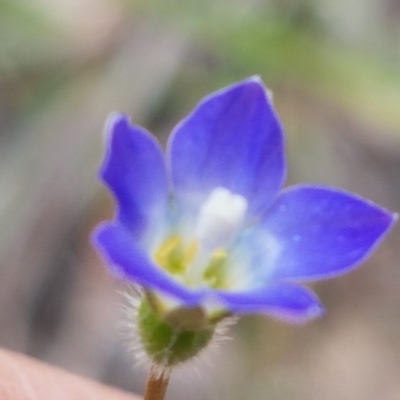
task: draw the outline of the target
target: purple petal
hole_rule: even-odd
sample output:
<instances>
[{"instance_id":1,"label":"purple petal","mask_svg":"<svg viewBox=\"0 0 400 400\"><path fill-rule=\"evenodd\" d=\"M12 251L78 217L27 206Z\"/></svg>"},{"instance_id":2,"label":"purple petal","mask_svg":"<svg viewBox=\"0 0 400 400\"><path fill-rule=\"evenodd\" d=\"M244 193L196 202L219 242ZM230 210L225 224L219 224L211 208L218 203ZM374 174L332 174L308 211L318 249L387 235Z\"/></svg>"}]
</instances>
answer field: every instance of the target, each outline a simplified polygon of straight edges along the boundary
<instances>
[{"instance_id":1,"label":"purple petal","mask_svg":"<svg viewBox=\"0 0 400 400\"><path fill-rule=\"evenodd\" d=\"M194 291L187 288L176 281L154 263L142 249L137 246L135 241L132 236L126 229L119 225L114 223L103 223L95 230L93 238L96 246L117 275L119 275L147 289L161 291L182 301L188 306L193 306L198 304L202 295L199 291Z\"/></svg>"},{"instance_id":2,"label":"purple petal","mask_svg":"<svg viewBox=\"0 0 400 400\"><path fill-rule=\"evenodd\" d=\"M118 208L117 219L132 232L135 238L140 239L145 234L154 234L150 230L162 219L165 213L168 195L167 175L163 153L159 145L151 135L141 128L131 125L127 116L121 115L115 115L108 125L108 133L107 153L100 174L105 183L110 187L118 202Z\"/></svg>"},{"instance_id":3,"label":"purple petal","mask_svg":"<svg viewBox=\"0 0 400 400\"><path fill-rule=\"evenodd\" d=\"M176 127L169 144L169 153L173 182L178 200L184 203L190 202L196 207L215 187L224 187L236 194L242 195L248 199L250 215L257 215L263 212L276 195L285 178L286 172L282 129L261 80L256 76L208 96L204 99L191 114Z\"/></svg>"},{"instance_id":4,"label":"purple petal","mask_svg":"<svg viewBox=\"0 0 400 400\"><path fill-rule=\"evenodd\" d=\"M218 292L218 298L224 304L226 308L234 313L265 313L278 318L292 322L303 322L321 315L323 312L323 308L315 294L309 290L305 288L287 283L277 283L252 291L240 293L226 292Z\"/></svg>"},{"instance_id":5,"label":"purple petal","mask_svg":"<svg viewBox=\"0 0 400 400\"><path fill-rule=\"evenodd\" d=\"M374 204L363 199L339 190L317 187L297 186L283 192L267 213L253 242L255 247L264 253L263 273L267 279L293 279L297 280L326 278L344 273L362 262L377 246L394 222L395 216ZM257 261L260 266L262 256Z\"/></svg>"}]
</instances>

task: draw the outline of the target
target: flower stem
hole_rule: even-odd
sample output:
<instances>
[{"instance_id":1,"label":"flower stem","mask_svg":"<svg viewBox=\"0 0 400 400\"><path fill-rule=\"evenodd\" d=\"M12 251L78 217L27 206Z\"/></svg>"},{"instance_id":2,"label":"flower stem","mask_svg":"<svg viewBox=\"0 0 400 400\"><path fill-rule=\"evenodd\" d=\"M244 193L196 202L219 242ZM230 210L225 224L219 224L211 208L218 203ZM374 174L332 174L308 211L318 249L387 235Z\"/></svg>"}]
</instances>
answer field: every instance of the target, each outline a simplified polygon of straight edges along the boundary
<instances>
[{"instance_id":1,"label":"flower stem","mask_svg":"<svg viewBox=\"0 0 400 400\"><path fill-rule=\"evenodd\" d=\"M144 400L164 400L169 381L170 375L170 369L161 369L153 364L150 368L147 379L145 392L144 396Z\"/></svg>"}]
</instances>

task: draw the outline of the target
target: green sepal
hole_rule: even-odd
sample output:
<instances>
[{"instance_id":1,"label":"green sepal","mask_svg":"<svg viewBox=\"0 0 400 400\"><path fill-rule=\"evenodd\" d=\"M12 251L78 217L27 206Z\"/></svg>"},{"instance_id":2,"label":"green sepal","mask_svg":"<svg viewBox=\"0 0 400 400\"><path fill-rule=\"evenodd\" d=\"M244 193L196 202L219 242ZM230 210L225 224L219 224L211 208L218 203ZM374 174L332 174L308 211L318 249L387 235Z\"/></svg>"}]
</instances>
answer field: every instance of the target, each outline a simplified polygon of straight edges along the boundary
<instances>
[{"instance_id":1,"label":"green sepal","mask_svg":"<svg viewBox=\"0 0 400 400\"><path fill-rule=\"evenodd\" d=\"M137 324L138 324L138 331L141 337L142 344L147 355L154 363L165 366L173 366L196 356L210 341L214 332L214 326L209 326L198 329L186 329L172 324L156 312L146 297L144 297L139 308Z\"/></svg>"}]
</instances>

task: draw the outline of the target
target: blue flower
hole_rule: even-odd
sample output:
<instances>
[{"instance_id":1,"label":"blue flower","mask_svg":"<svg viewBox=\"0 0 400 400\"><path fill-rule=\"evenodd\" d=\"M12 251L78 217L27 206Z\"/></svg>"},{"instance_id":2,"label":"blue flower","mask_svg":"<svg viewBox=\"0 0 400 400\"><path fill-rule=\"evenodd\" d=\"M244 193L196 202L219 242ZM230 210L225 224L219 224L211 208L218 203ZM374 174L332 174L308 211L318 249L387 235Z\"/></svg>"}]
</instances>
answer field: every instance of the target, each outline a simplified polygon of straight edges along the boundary
<instances>
[{"instance_id":1,"label":"blue flower","mask_svg":"<svg viewBox=\"0 0 400 400\"><path fill-rule=\"evenodd\" d=\"M95 231L95 244L114 271L124 278L139 285L168 313L174 310L201 309L209 319L222 314L263 313L291 321L303 321L320 315L323 309L315 294L299 283L332 277L348 272L365 260L377 246L395 221L395 216L384 209L357 196L336 189L307 185L292 186L282 190L286 175L286 163L282 128L263 83L258 77L253 77L208 96L175 128L169 139L166 154L152 135L142 128L131 124L126 115L113 115L108 125L106 154L100 175L115 197L117 203L116 220L102 223Z\"/></svg>"}]
</instances>

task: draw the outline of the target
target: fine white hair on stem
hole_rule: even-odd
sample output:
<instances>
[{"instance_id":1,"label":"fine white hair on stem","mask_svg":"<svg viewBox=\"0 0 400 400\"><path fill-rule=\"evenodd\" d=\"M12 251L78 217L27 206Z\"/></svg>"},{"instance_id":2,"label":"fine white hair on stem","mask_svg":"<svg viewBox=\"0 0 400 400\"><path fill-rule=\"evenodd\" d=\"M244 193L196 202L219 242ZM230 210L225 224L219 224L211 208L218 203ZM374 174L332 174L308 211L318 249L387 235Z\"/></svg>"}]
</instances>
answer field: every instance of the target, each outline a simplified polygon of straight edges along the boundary
<instances>
[{"instance_id":1,"label":"fine white hair on stem","mask_svg":"<svg viewBox=\"0 0 400 400\"><path fill-rule=\"evenodd\" d=\"M233 316L225 318L216 325L213 337L208 345L203 349L194 357L190 361L177 365L177 369L184 367L188 375L194 375L200 379L204 376L204 371L208 371L214 367L213 362L216 353L218 353L221 349L221 345L233 338L228 333L231 327L235 325L239 318L236 316Z\"/></svg>"},{"instance_id":2,"label":"fine white hair on stem","mask_svg":"<svg viewBox=\"0 0 400 400\"><path fill-rule=\"evenodd\" d=\"M130 285L127 289L119 292L123 299L122 305L123 317L121 324L121 333L123 337L123 342L129 353L133 355L136 366L149 368L151 364L151 360L148 357L141 342L137 322L139 308L144 295L143 290L137 286Z\"/></svg>"}]
</instances>

